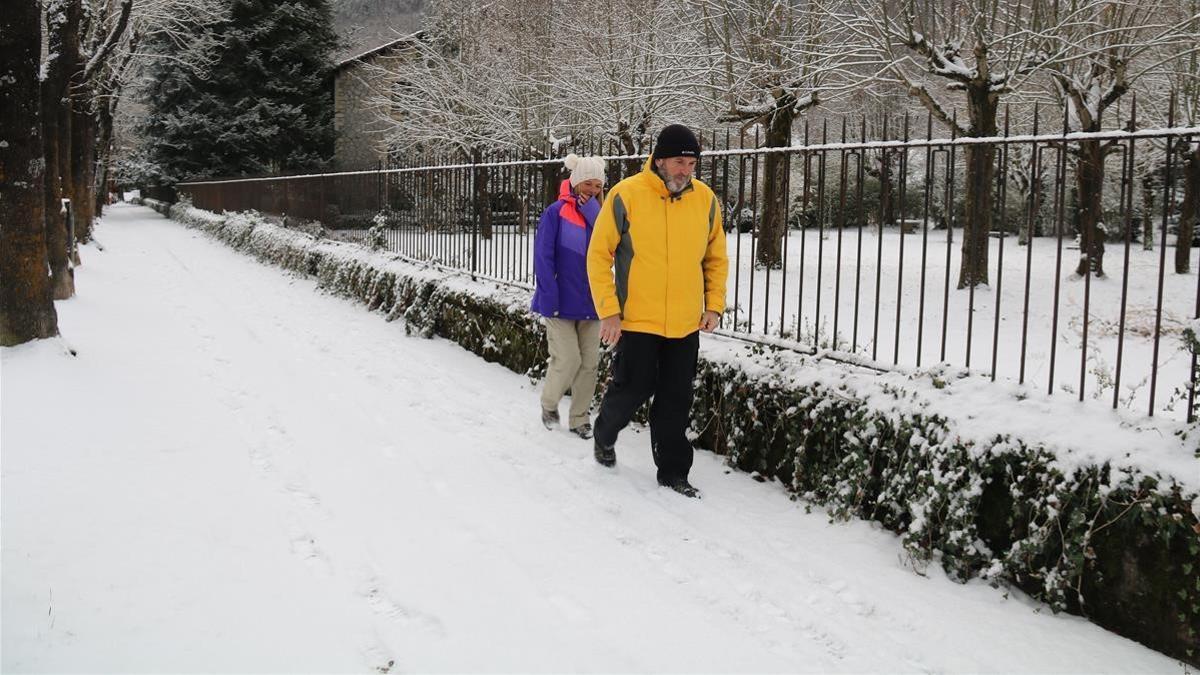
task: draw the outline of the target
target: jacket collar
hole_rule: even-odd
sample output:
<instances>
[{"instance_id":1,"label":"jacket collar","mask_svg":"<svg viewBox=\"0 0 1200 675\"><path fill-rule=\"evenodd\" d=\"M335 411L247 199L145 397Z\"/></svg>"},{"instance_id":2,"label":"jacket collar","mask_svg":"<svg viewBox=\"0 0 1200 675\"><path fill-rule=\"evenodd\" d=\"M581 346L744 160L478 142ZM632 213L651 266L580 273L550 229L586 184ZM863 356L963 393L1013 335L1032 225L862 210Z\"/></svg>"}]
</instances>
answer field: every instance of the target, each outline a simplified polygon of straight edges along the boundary
<instances>
[{"instance_id":1,"label":"jacket collar","mask_svg":"<svg viewBox=\"0 0 1200 675\"><path fill-rule=\"evenodd\" d=\"M572 191L569 179L563 179L560 185L558 198L563 204L560 210L560 216L577 226L582 227L587 227L587 222L580 208L579 197Z\"/></svg>"},{"instance_id":2,"label":"jacket collar","mask_svg":"<svg viewBox=\"0 0 1200 675\"><path fill-rule=\"evenodd\" d=\"M560 184L558 199L564 201L577 204L577 198L571 188L570 181L569 179L563 179Z\"/></svg>"}]
</instances>

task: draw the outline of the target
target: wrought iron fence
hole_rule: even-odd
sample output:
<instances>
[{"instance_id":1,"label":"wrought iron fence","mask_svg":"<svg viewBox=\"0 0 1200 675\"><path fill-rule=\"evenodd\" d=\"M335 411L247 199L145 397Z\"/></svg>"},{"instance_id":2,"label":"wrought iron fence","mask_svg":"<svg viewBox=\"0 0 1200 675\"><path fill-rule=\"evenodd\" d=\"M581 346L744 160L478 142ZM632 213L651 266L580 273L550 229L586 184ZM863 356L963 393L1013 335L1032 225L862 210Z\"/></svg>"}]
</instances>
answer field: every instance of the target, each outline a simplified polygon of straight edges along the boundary
<instances>
[{"instance_id":1,"label":"wrought iron fence","mask_svg":"<svg viewBox=\"0 0 1200 675\"><path fill-rule=\"evenodd\" d=\"M823 353L878 369L922 367L944 363L1056 392L1191 421L1196 418L1197 357L1187 346L1183 331L1200 316L1200 247L1186 204L1197 204L1188 172L1200 169L1198 127L1137 130L1136 111L1124 130L1083 133L1042 133L1036 112L1029 133L991 136L934 138L932 120L887 120L802 129L802 145L766 149L757 135L710 134L698 173L720 196L731 264L724 331L733 336ZM177 186L199 208L220 211L256 210L286 217L289 223L320 222L328 236L354 241L382 237L390 251L524 287L533 285L533 241L540 212L556 197L562 160L494 153L464 164L417 156L371 171L191 182ZM609 186L640 168L646 156L618 155L614 145L591 143L575 151L608 156ZM1188 274L1168 268L1168 250L1182 237L1195 238L1171 258L1191 268Z\"/></svg>"}]
</instances>

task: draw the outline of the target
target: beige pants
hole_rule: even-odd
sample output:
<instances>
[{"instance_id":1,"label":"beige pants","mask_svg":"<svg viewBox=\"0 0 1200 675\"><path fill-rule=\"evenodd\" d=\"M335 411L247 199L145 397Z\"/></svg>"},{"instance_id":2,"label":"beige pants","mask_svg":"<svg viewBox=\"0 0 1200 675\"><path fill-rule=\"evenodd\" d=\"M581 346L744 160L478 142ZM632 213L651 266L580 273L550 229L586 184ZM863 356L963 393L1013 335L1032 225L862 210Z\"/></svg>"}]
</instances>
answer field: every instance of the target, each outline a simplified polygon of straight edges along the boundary
<instances>
[{"instance_id":1,"label":"beige pants","mask_svg":"<svg viewBox=\"0 0 1200 675\"><path fill-rule=\"evenodd\" d=\"M588 414L597 384L597 371L600 353L600 322L596 320L585 320L579 321L551 318L546 318L545 323L550 356L541 402L544 409L550 411L556 410L566 391L570 388L572 400L568 422L569 428L575 428L590 421Z\"/></svg>"}]
</instances>

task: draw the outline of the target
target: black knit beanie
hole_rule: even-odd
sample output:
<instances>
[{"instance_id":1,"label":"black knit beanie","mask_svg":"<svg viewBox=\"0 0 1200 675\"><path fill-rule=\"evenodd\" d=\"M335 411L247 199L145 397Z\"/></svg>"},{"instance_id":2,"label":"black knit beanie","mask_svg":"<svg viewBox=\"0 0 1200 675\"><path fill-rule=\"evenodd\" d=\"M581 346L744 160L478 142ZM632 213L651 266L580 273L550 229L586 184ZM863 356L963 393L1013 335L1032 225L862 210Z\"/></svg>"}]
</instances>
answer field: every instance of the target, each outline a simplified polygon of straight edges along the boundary
<instances>
[{"instance_id":1,"label":"black knit beanie","mask_svg":"<svg viewBox=\"0 0 1200 675\"><path fill-rule=\"evenodd\" d=\"M700 144L695 135L688 127L678 124L672 124L662 129L656 141L653 153L653 159L663 159L682 156L698 159L701 151Z\"/></svg>"}]
</instances>

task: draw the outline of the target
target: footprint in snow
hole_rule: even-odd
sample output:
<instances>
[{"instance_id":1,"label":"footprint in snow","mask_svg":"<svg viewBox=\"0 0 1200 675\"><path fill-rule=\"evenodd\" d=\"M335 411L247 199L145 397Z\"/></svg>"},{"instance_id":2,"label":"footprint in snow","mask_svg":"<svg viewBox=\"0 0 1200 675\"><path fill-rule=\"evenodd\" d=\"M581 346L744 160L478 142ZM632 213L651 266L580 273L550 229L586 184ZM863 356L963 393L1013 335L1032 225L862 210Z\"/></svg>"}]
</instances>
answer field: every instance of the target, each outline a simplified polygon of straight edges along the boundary
<instances>
[{"instance_id":1,"label":"footprint in snow","mask_svg":"<svg viewBox=\"0 0 1200 675\"><path fill-rule=\"evenodd\" d=\"M325 575L331 575L332 569L329 561L320 549L311 535L301 534L291 539L290 546L292 553L298 558L315 570Z\"/></svg>"},{"instance_id":2,"label":"footprint in snow","mask_svg":"<svg viewBox=\"0 0 1200 675\"><path fill-rule=\"evenodd\" d=\"M407 628L416 628L437 637L445 637L445 632L442 622L436 616L399 604L388 596L379 586L375 580L370 580L360 589L359 594L375 613Z\"/></svg>"}]
</instances>

